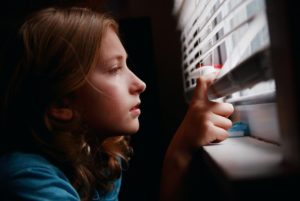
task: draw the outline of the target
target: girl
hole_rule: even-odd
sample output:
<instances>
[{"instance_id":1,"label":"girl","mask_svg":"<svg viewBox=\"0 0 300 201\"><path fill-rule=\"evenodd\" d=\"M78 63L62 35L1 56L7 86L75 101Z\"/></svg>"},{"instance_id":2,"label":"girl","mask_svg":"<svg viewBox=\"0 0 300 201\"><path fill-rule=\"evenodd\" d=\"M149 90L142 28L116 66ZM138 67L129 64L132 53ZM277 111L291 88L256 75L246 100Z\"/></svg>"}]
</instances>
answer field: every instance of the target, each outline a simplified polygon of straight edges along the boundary
<instances>
[{"instance_id":1,"label":"girl","mask_svg":"<svg viewBox=\"0 0 300 201\"><path fill-rule=\"evenodd\" d=\"M35 13L23 24L19 32L17 44L13 49L14 55L6 58L1 67L1 131L9 138L1 140L0 181L1 196L6 200L117 200L121 182L122 163L128 162L131 152L127 137L139 130L140 100L139 96L146 88L145 83L135 76L126 65L127 54L118 37L118 25L114 20L104 14L97 13L85 8L48 8ZM224 140L227 136L226 130L232 125L227 118L234 110L230 104L210 102L207 98L206 91L213 78L200 78L188 112L173 139L166 154L161 191L163 200L176 200L179 190L194 149L211 142Z\"/></svg>"}]
</instances>

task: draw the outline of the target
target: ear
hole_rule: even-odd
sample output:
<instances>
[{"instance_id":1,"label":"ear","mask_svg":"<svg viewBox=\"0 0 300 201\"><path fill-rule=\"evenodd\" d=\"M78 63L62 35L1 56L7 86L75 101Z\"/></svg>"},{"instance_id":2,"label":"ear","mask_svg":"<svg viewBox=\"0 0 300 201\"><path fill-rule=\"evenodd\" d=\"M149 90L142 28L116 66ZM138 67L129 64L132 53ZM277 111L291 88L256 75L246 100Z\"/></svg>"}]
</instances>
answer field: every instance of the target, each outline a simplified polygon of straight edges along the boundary
<instances>
[{"instance_id":1,"label":"ear","mask_svg":"<svg viewBox=\"0 0 300 201\"><path fill-rule=\"evenodd\" d=\"M55 119L62 121L70 121L73 117L73 111L68 105L66 101L62 101L62 103L58 104L59 103L54 103L50 105L47 112L49 116L53 117Z\"/></svg>"}]
</instances>

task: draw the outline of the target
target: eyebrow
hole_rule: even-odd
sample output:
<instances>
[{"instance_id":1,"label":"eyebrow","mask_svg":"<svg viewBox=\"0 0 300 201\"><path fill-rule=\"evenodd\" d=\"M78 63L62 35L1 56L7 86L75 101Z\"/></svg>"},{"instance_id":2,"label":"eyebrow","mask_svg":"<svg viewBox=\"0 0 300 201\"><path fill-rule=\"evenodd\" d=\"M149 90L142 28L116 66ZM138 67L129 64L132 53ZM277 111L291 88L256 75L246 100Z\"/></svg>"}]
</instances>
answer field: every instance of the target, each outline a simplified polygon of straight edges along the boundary
<instances>
[{"instance_id":1,"label":"eyebrow","mask_svg":"<svg viewBox=\"0 0 300 201\"><path fill-rule=\"evenodd\" d=\"M106 60L106 62L108 62L115 59L120 60L122 60L124 57L125 61L128 57L128 53L126 51L125 56L122 54L117 54Z\"/></svg>"}]
</instances>

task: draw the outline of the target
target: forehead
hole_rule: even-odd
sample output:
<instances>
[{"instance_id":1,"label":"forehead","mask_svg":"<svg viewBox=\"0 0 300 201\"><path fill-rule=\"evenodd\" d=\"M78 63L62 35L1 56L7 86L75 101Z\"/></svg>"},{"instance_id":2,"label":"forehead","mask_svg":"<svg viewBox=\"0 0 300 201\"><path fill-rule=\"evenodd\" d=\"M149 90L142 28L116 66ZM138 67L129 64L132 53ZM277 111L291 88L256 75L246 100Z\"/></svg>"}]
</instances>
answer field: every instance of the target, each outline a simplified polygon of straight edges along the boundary
<instances>
[{"instance_id":1,"label":"forehead","mask_svg":"<svg viewBox=\"0 0 300 201\"><path fill-rule=\"evenodd\" d=\"M126 57L127 54L118 36L112 27L108 27L106 31L103 34L103 36L100 49L100 60L103 62L107 62L110 60L121 56Z\"/></svg>"}]
</instances>

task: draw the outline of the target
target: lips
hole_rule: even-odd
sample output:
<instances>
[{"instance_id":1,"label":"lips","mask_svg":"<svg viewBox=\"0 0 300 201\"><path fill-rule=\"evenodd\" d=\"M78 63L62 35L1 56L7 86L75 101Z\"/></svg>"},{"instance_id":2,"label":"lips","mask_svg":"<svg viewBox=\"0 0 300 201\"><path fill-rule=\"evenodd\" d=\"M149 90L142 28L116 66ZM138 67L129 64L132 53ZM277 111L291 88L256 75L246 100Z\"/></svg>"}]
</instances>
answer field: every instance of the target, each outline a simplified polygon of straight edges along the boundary
<instances>
[{"instance_id":1,"label":"lips","mask_svg":"<svg viewBox=\"0 0 300 201\"><path fill-rule=\"evenodd\" d=\"M132 111L140 108L140 103L137 104L133 107L129 110Z\"/></svg>"}]
</instances>

